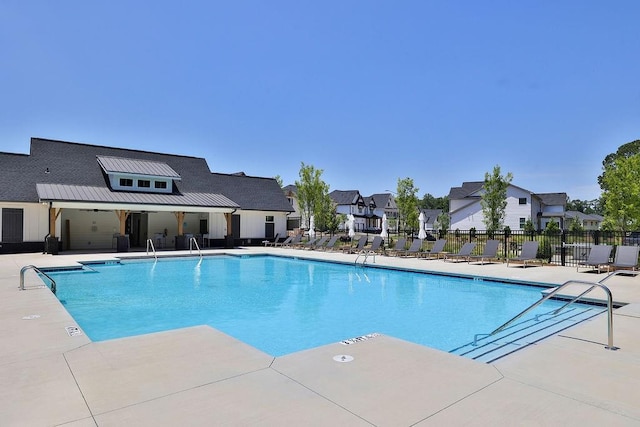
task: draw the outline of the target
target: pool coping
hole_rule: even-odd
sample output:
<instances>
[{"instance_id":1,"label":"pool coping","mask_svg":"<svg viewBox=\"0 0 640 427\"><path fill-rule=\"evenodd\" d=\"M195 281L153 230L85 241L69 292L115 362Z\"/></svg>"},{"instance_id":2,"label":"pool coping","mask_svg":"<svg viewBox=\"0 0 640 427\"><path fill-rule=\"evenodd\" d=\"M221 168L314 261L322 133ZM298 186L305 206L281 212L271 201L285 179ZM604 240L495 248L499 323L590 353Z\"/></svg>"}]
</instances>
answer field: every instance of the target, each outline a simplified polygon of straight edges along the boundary
<instances>
[{"instance_id":1,"label":"pool coping","mask_svg":"<svg viewBox=\"0 0 640 427\"><path fill-rule=\"evenodd\" d=\"M640 410L635 403L640 397L634 379L640 376L637 360L640 355L640 340L636 333L640 324L640 288L635 278L617 277L607 282L618 301L628 304L614 312L617 351L603 350L607 326L599 319L591 320L492 364L484 364L385 336L344 347L340 343L275 358L259 353L206 326L93 344L84 337L71 337L61 329L73 321L48 289L29 287L27 291L17 290L18 272L22 264L55 265L65 260L40 254L0 256L1 286L0 332L8 345L0 351L2 377L7 378L0 420L3 425L33 424L106 425L135 420L145 424L171 425L188 420L190 424L218 423L280 425L296 421L312 425L352 425L505 424L534 415L537 422L548 425L577 425L599 421L629 426L640 422ZM469 275L477 269L507 278L541 280L559 284L567 277L585 279L585 275L563 267L533 267L520 272L503 265L475 267L432 260L430 268ZM380 259L391 267L425 268L419 259ZM247 248L232 253L302 254L297 249ZM353 255L309 251L305 257L354 261ZM352 363L337 363L331 358L344 352L355 357ZM114 255L63 255L77 259L109 258ZM20 316L37 312L42 318L23 321ZM166 385L155 384L156 378L166 378Z\"/></svg>"}]
</instances>

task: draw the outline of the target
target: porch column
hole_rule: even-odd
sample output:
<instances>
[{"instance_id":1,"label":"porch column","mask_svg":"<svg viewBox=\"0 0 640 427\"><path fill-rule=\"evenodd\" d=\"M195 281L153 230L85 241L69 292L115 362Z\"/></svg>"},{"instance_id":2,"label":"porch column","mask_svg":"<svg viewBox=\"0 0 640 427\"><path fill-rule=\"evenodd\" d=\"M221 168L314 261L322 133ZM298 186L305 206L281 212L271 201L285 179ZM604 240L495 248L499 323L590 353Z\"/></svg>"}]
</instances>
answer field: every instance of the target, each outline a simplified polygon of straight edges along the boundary
<instances>
[{"instance_id":1,"label":"porch column","mask_svg":"<svg viewBox=\"0 0 640 427\"><path fill-rule=\"evenodd\" d=\"M125 235L126 229L126 220L130 213L130 211L120 210L116 210L115 212L119 219L119 224L120 228L119 233L121 235Z\"/></svg>"},{"instance_id":2,"label":"porch column","mask_svg":"<svg viewBox=\"0 0 640 427\"><path fill-rule=\"evenodd\" d=\"M55 238L56 236L56 221L60 214L62 210L62 208L58 209L51 207L49 209L49 231L50 237Z\"/></svg>"},{"instance_id":3,"label":"porch column","mask_svg":"<svg viewBox=\"0 0 640 427\"><path fill-rule=\"evenodd\" d=\"M184 233L184 228L183 230L184 222L185 212L174 212L177 222L177 231L178 229L177 235L181 237Z\"/></svg>"},{"instance_id":4,"label":"porch column","mask_svg":"<svg viewBox=\"0 0 640 427\"><path fill-rule=\"evenodd\" d=\"M229 236L232 235L232 213L224 213L225 219L226 220L227 234L225 235Z\"/></svg>"}]
</instances>

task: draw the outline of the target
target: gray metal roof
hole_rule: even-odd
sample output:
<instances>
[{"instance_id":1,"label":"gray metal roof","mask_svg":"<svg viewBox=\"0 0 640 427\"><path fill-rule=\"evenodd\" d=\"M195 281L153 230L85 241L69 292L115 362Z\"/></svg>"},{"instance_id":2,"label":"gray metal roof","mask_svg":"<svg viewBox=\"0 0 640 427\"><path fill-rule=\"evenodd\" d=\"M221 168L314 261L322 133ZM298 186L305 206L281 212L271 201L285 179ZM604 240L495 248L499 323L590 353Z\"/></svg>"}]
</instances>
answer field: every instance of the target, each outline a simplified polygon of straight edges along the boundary
<instances>
[{"instance_id":1,"label":"gray metal roof","mask_svg":"<svg viewBox=\"0 0 640 427\"><path fill-rule=\"evenodd\" d=\"M238 208L238 205L224 196L219 194L195 193L173 194L159 194L132 192L112 191L105 187L97 187L57 184L51 184L37 183L36 187L40 201L47 202L51 201L78 202L87 202L113 204L114 203L177 206L191 206L221 208Z\"/></svg>"},{"instance_id":2,"label":"gray metal roof","mask_svg":"<svg viewBox=\"0 0 640 427\"><path fill-rule=\"evenodd\" d=\"M180 180L180 175L168 165L164 162L107 156L97 156L98 162L106 173L119 173L171 178Z\"/></svg>"}]
</instances>

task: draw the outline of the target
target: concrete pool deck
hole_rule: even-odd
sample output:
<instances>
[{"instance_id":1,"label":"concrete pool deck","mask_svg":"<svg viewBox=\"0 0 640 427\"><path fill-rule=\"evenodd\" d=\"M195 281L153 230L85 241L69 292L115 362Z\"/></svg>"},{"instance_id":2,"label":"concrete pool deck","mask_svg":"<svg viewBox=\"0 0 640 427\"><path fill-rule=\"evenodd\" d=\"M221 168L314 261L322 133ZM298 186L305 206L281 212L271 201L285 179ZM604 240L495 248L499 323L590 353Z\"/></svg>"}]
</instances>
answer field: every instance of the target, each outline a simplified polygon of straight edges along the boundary
<instances>
[{"instance_id":1,"label":"concrete pool deck","mask_svg":"<svg viewBox=\"0 0 640 427\"><path fill-rule=\"evenodd\" d=\"M77 325L56 298L32 271L25 275L26 291L18 290L20 268L30 264L40 267L72 265L76 262L140 256L140 253L108 253L47 255L37 254L0 255L0 376L1 382L0 425L9 426L214 425L408 426L447 425L545 425L580 426L604 423L610 426L640 425L640 277L615 276L606 282L616 302L628 304L614 311L614 343L620 350L606 350L607 336L606 316L601 315L488 365L384 335L346 346L338 343L275 358L209 327L201 326L123 339L92 343L84 334L70 336L65 327ZM553 284L571 279L597 281L607 276L567 267L550 266L522 268L500 264L473 265L421 259L376 256L376 265ZM203 253L265 253L353 262L357 255L290 249L257 247L231 250L207 250ZM351 355L354 361L346 363L334 361L334 356ZM593 297L604 297L603 292L595 291ZM177 255L181 253L167 252L161 255Z\"/></svg>"}]
</instances>

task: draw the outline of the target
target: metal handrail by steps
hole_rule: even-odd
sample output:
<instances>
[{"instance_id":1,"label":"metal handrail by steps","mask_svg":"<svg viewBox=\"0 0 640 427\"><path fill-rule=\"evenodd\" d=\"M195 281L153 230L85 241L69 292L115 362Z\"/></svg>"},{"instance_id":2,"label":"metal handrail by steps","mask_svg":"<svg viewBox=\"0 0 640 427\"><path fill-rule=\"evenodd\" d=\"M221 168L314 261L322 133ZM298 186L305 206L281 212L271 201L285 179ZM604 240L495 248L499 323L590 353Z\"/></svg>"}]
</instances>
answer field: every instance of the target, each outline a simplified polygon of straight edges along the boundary
<instances>
[{"instance_id":1,"label":"metal handrail by steps","mask_svg":"<svg viewBox=\"0 0 640 427\"><path fill-rule=\"evenodd\" d=\"M48 279L51 283L51 289L52 293L56 294L56 288L57 290L56 282L49 276L33 265L28 265L23 267L20 271L20 279L19 290L25 290L24 281L24 276L27 270L32 270Z\"/></svg>"},{"instance_id":2,"label":"metal handrail by steps","mask_svg":"<svg viewBox=\"0 0 640 427\"><path fill-rule=\"evenodd\" d=\"M202 258L203 255L195 237L191 237L189 240L189 250L190 254L191 254L194 244L197 249L200 257Z\"/></svg>"},{"instance_id":3,"label":"metal handrail by steps","mask_svg":"<svg viewBox=\"0 0 640 427\"><path fill-rule=\"evenodd\" d=\"M146 244L146 254L149 255L149 248L151 248L155 259L157 260L157 256L155 247L152 239L147 239Z\"/></svg>"},{"instance_id":4,"label":"metal handrail by steps","mask_svg":"<svg viewBox=\"0 0 640 427\"><path fill-rule=\"evenodd\" d=\"M583 285L591 287L588 290L582 293L554 312L557 313L569 305L575 302L594 289L598 287L604 290L607 297L608 329L608 341L605 348L609 350L618 350L618 347L615 347L613 343L613 304L611 291L604 285L601 282L607 279L609 276L599 282L593 282L578 280L570 280L565 282L544 296L539 300L505 323L497 328L485 336L492 336L502 331L514 322L547 300L554 296L566 287L570 285Z\"/></svg>"}]
</instances>

